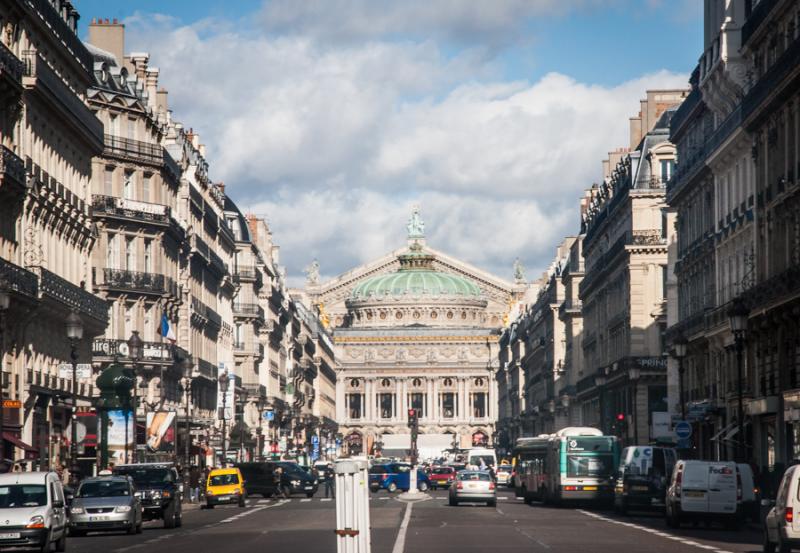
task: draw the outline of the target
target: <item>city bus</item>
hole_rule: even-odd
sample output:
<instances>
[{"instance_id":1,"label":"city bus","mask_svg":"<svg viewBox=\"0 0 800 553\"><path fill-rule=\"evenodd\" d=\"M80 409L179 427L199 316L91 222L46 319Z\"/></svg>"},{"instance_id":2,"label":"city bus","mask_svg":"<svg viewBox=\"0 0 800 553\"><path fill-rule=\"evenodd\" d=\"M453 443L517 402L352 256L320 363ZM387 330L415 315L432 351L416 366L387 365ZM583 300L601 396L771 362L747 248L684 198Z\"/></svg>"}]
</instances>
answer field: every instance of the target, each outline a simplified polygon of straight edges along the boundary
<instances>
[{"instance_id":1,"label":"city bus","mask_svg":"<svg viewBox=\"0 0 800 553\"><path fill-rule=\"evenodd\" d=\"M534 438L522 438L518 440L515 449L515 456L521 460L516 469L519 475L520 495L529 504L535 500L547 503L578 502L612 502L614 498L613 478L618 468L620 453L619 439L615 436L605 436L599 429L584 427L567 427L551 435L544 435Z\"/></svg>"}]
</instances>

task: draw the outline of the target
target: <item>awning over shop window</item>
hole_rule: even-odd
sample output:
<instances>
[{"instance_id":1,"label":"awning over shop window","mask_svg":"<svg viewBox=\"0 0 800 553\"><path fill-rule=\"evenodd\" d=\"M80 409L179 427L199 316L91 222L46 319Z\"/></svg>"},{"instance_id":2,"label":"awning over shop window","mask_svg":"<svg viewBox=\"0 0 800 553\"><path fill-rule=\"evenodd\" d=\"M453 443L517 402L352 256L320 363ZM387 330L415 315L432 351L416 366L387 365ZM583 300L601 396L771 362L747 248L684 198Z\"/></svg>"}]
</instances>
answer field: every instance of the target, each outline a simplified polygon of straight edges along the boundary
<instances>
[{"instance_id":1,"label":"awning over shop window","mask_svg":"<svg viewBox=\"0 0 800 553\"><path fill-rule=\"evenodd\" d=\"M20 439L12 434L4 432L3 435L3 439L11 443L27 452L38 452L38 449L24 442Z\"/></svg>"},{"instance_id":2,"label":"awning over shop window","mask_svg":"<svg viewBox=\"0 0 800 553\"><path fill-rule=\"evenodd\" d=\"M710 439L712 441L716 441L720 440L720 436L730 431L736 424L737 423L733 422L725 426Z\"/></svg>"}]
</instances>

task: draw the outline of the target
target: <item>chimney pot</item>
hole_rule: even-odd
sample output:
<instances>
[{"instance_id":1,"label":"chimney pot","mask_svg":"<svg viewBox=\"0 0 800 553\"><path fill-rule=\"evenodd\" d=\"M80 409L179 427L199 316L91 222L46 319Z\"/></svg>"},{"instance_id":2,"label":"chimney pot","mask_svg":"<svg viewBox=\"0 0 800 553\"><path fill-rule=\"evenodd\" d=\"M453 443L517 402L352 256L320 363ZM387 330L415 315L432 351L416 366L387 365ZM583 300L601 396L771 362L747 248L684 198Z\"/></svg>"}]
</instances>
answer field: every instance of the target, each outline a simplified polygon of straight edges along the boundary
<instances>
[{"instance_id":1,"label":"chimney pot","mask_svg":"<svg viewBox=\"0 0 800 553\"><path fill-rule=\"evenodd\" d=\"M113 24L116 24L114 25L118 24L118 19L116 18L113 19Z\"/></svg>"}]
</instances>

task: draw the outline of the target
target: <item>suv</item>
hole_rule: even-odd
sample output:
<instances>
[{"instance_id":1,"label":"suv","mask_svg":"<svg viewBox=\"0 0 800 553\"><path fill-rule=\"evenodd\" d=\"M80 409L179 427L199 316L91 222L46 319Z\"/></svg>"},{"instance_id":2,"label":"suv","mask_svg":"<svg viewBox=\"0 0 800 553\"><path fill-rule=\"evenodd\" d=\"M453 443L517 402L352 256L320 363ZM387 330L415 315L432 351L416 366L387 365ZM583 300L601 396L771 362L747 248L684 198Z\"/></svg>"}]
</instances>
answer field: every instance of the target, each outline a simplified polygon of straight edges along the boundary
<instances>
[{"instance_id":1,"label":"suv","mask_svg":"<svg viewBox=\"0 0 800 553\"><path fill-rule=\"evenodd\" d=\"M137 496L140 498L143 512L143 520L163 519L165 528L174 528L182 525L182 487L180 478L174 465L170 463L144 463L140 464L117 465L112 472L116 475L130 476L135 484Z\"/></svg>"}]
</instances>

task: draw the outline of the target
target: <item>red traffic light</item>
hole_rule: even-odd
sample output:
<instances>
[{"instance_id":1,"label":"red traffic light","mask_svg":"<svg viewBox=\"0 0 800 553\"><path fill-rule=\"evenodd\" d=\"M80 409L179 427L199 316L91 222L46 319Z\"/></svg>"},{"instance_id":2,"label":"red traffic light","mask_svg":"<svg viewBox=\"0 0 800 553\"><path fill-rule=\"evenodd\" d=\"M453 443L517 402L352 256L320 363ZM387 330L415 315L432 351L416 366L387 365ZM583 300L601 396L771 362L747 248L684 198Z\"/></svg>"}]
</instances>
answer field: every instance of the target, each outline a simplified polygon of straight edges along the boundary
<instances>
[{"instance_id":1,"label":"red traffic light","mask_svg":"<svg viewBox=\"0 0 800 553\"><path fill-rule=\"evenodd\" d=\"M617 421L624 421L625 419L625 415L622 413L618 413L616 417Z\"/></svg>"},{"instance_id":2,"label":"red traffic light","mask_svg":"<svg viewBox=\"0 0 800 553\"><path fill-rule=\"evenodd\" d=\"M416 415L416 411L414 408L410 408L409 410L408 408L408 414L409 418L414 418Z\"/></svg>"}]
</instances>

